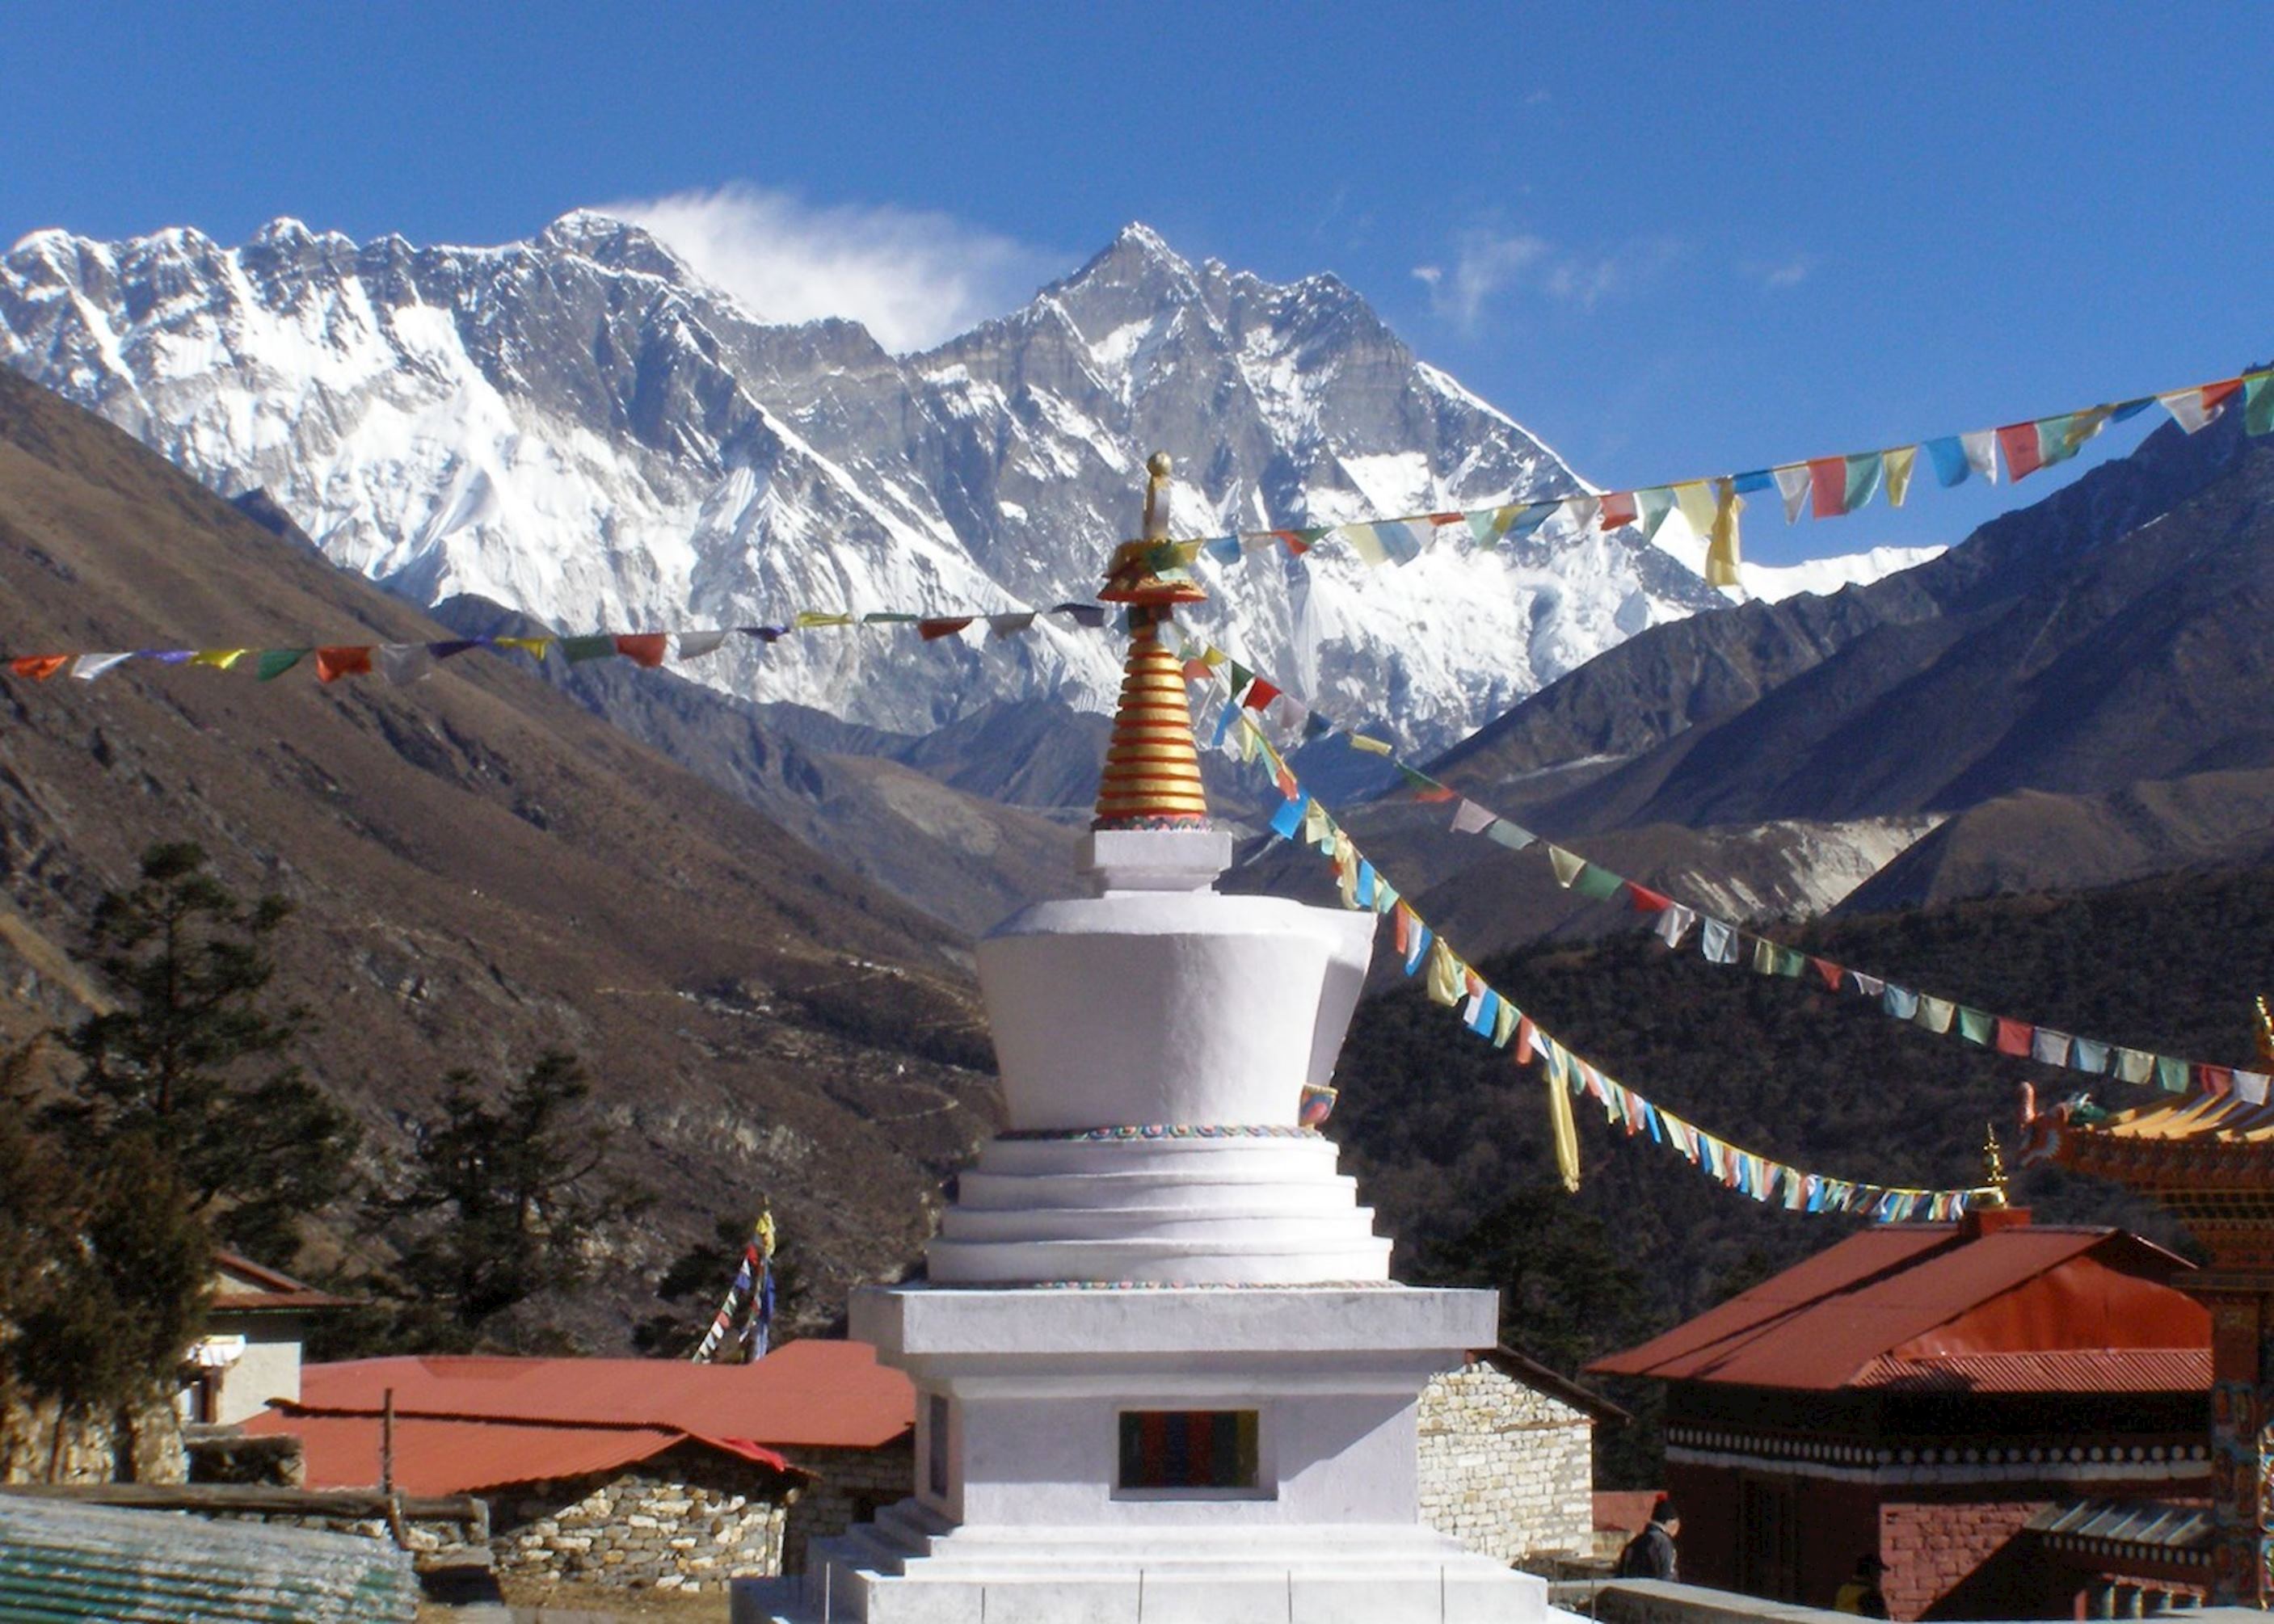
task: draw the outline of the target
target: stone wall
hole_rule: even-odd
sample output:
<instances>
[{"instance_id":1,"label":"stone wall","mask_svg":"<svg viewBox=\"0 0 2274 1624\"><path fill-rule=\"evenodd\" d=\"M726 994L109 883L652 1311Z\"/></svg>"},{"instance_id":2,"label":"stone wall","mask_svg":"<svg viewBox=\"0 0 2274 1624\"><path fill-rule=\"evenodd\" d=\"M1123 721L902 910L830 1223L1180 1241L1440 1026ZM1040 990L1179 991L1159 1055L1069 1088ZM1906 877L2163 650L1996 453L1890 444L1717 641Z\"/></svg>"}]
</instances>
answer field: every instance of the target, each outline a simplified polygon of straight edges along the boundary
<instances>
[{"instance_id":1,"label":"stone wall","mask_svg":"<svg viewBox=\"0 0 2274 1624\"><path fill-rule=\"evenodd\" d=\"M0 1402L0 1483L96 1484L116 1482L175 1484L186 1480L187 1469L179 1420L170 1403L155 1400L109 1415L73 1418L64 1423L58 1448L56 1409L49 1402Z\"/></svg>"},{"instance_id":2,"label":"stone wall","mask_svg":"<svg viewBox=\"0 0 2274 1624\"><path fill-rule=\"evenodd\" d=\"M1587 1557L1593 1547L1593 1419L1585 1413L1521 1381L1485 1359L1434 1379L1421 1397L1418 1420L1422 1520L1480 1553L1510 1563L1548 1557Z\"/></svg>"},{"instance_id":3,"label":"stone wall","mask_svg":"<svg viewBox=\"0 0 2274 1624\"><path fill-rule=\"evenodd\" d=\"M788 1509L781 1572L802 1573L809 1541L835 1536L856 1522L870 1521L877 1509L915 1494L914 1433L875 1449L785 1447L780 1451L791 1462L813 1475L798 1486Z\"/></svg>"},{"instance_id":4,"label":"stone wall","mask_svg":"<svg viewBox=\"0 0 2274 1624\"><path fill-rule=\"evenodd\" d=\"M678 1446L629 1470L601 1477L527 1485L486 1496L492 1507L493 1554L501 1574L694 1592L724 1591L729 1578L779 1574L790 1502L801 1487L800 1478L692 1443Z\"/></svg>"}]
</instances>

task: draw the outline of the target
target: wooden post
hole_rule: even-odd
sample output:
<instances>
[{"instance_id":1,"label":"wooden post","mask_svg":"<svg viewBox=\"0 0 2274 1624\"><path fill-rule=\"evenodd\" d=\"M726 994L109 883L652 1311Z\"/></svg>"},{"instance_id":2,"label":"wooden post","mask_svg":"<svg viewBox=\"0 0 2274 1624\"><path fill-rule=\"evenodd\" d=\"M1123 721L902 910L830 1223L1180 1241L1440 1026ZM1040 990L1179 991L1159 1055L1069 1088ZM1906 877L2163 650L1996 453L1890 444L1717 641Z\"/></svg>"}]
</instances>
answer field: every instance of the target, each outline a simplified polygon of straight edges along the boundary
<instances>
[{"instance_id":1,"label":"wooden post","mask_svg":"<svg viewBox=\"0 0 2274 1624\"><path fill-rule=\"evenodd\" d=\"M394 1467L395 1389L391 1386L385 1390L383 1401L380 1488L391 1494L395 1487Z\"/></svg>"}]
</instances>

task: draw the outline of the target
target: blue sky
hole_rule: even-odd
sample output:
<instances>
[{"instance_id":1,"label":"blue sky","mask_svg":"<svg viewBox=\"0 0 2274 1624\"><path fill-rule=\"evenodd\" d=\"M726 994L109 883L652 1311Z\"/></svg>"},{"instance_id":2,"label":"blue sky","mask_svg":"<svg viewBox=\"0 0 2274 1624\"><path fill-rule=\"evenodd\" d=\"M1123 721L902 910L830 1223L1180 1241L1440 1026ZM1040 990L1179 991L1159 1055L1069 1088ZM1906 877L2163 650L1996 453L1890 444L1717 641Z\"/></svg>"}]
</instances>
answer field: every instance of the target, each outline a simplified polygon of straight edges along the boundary
<instances>
[{"instance_id":1,"label":"blue sky","mask_svg":"<svg viewBox=\"0 0 2274 1624\"><path fill-rule=\"evenodd\" d=\"M109 237L187 222L232 243L280 213L356 235L492 243L530 234L570 207L644 202L787 315L842 303L911 341L1013 304L1141 218L1181 250L1282 279L1331 269L1357 287L1416 350L1525 423L1601 484L1643 485L1969 429L2223 375L2274 354L2261 287L2274 222L2274 162L2260 100L2274 49L2274 8L2238 5L1377 5L612 6L19 4L0 67L0 242L47 224ZM1909 508L1786 530L1763 515L1746 527L1749 554L1770 562L1894 541L1954 540L1998 508L2052 488L2042 474L2013 492L1917 490Z\"/></svg>"}]
</instances>

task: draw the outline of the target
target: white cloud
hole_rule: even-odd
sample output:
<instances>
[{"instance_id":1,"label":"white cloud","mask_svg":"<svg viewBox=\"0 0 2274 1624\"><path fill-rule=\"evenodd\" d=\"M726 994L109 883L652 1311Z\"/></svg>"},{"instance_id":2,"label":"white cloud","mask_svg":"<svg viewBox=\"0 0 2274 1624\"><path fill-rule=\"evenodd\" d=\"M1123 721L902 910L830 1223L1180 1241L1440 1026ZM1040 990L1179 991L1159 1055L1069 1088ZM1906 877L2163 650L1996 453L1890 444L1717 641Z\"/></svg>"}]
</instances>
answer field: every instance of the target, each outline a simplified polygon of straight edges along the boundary
<instances>
[{"instance_id":1,"label":"white cloud","mask_svg":"<svg viewBox=\"0 0 2274 1624\"><path fill-rule=\"evenodd\" d=\"M816 205L789 192L742 184L606 205L602 211L642 226L666 243L702 274L767 321L791 322L835 316L861 321L887 350L901 354L930 346L1018 305L1062 267L1055 256L939 213L903 209L893 206Z\"/></svg>"},{"instance_id":2,"label":"white cloud","mask_svg":"<svg viewBox=\"0 0 2274 1624\"><path fill-rule=\"evenodd\" d=\"M1506 292L1524 290L1587 311L1602 297L1659 270L1679 255L1679 245L1668 238L1637 240L1605 252L1584 253L1562 249L1540 236L1472 229L1456 236L1451 268L1430 263L1414 267L1412 274L1429 287L1432 309L1467 331L1478 328L1488 304Z\"/></svg>"},{"instance_id":3,"label":"white cloud","mask_svg":"<svg viewBox=\"0 0 2274 1624\"><path fill-rule=\"evenodd\" d=\"M1780 262L1749 262L1741 267L1745 273L1759 281L1764 288L1770 289L1784 289L1797 286L1810 276L1818 263L1817 256L1801 252Z\"/></svg>"}]
</instances>

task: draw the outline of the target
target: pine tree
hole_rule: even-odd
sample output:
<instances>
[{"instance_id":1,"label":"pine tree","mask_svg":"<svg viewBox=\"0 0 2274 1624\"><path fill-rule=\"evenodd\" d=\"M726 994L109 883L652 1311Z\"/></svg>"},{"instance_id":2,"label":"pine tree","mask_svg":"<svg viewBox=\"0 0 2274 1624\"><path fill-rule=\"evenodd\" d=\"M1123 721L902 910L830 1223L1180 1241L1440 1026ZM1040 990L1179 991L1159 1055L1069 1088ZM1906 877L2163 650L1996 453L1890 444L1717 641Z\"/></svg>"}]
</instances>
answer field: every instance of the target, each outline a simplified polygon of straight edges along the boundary
<instances>
[{"instance_id":1,"label":"pine tree","mask_svg":"<svg viewBox=\"0 0 2274 1624\"><path fill-rule=\"evenodd\" d=\"M589 1277L595 1244L604 1230L633 1218L649 1204L645 1192L604 1175L610 1138L581 1110L591 1091L580 1064L565 1051L547 1050L494 1106L483 1102L476 1073L460 1069L446 1077L440 1118L418 1131L410 1181L399 1194L374 1200L369 1208L399 1252L386 1289L400 1306L396 1338L440 1346L472 1346L486 1339L530 1337L536 1328L516 1321L515 1310L572 1291Z\"/></svg>"},{"instance_id":2,"label":"pine tree","mask_svg":"<svg viewBox=\"0 0 2274 1624\"><path fill-rule=\"evenodd\" d=\"M325 1098L285 1056L305 1027L304 1010L272 1011L266 997L275 970L270 944L291 911L284 898L267 895L247 906L207 871L205 853L192 843L155 846L144 854L136 886L104 895L93 915L86 952L118 999L116 1008L88 1016L66 1035L81 1070L42 1117L78 1153L98 1157L131 1140L159 1151L217 1237L277 1266L290 1265L298 1248L298 1222L346 1192L358 1135L346 1113Z\"/></svg>"}]
</instances>

